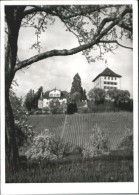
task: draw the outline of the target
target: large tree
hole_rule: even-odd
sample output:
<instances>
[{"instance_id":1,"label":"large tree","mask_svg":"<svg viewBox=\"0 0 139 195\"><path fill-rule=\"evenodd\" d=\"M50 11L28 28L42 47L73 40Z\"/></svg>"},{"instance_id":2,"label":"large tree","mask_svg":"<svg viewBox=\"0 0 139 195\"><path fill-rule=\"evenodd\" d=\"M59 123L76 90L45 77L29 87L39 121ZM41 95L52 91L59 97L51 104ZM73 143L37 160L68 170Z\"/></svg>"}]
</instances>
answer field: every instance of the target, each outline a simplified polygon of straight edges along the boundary
<instances>
[{"instance_id":1,"label":"large tree","mask_svg":"<svg viewBox=\"0 0 139 195\"><path fill-rule=\"evenodd\" d=\"M106 94L105 90L100 88L94 88L90 90L88 94L90 100L95 102L97 105L103 103L104 103L106 95Z\"/></svg>"},{"instance_id":2,"label":"large tree","mask_svg":"<svg viewBox=\"0 0 139 195\"><path fill-rule=\"evenodd\" d=\"M128 90L112 89L114 90L108 90L107 93L112 101L113 99L115 104L115 105L119 105L119 103L123 102L121 103L129 102L130 98L130 94Z\"/></svg>"},{"instance_id":3,"label":"large tree","mask_svg":"<svg viewBox=\"0 0 139 195\"><path fill-rule=\"evenodd\" d=\"M124 36L129 39L132 39L132 5L57 5L38 5L20 6L16 5L12 6L6 5L5 8L5 23L6 21L5 30L6 35L5 52L5 103L6 125L5 137L6 141L6 169L11 168L11 166L14 171L18 163L18 149L16 144L14 126L14 119L12 110L9 98L9 90L12 82L17 71L29 66L35 62L55 56L63 56L72 55L82 51L86 57L89 62L95 59L91 57L90 52L97 49L101 52L97 55L101 57L105 52L112 51L118 46L129 48L128 46L122 45L122 42L119 43L119 38L123 38L121 37ZM75 35L79 41L79 45L75 48L58 50L56 49L50 50L40 53L40 45L39 36L41 32L45 30L48 26L48 20L50 20L54 26L54 21L58 18L64 24L68 31L69 31ZM36 32L37 42L32 46L38 49L38 54L22 61L18 61L17 51L18 53L18 40L19 32L22 27L34 27Z\"/></svg>"},{"instance_id":4,"label":"large tree","mask_svg":"<svg viewBox=\"0 0 139 195\"><path fill-rule=\"evenodd\" d=\"M73 77L73 80L70 94L73 95L75 93L79 93L80 95L80 99L83 94L83 89L81 85L81 79L78 73Z\"/></svg>"},{"instance_id":5,"label":"large tree","mask_svg":"<svg viewBox=\"0 0 139 195\"><path fill-rule=\"evenodd\" d=\"M25 104L25 107L29 110L27 111L31 111L31 109L35 108L35 104L34 100L35 96L34 94L34 90L30 89L26 96L24 104Z\"/></svg>"}]
</instances>

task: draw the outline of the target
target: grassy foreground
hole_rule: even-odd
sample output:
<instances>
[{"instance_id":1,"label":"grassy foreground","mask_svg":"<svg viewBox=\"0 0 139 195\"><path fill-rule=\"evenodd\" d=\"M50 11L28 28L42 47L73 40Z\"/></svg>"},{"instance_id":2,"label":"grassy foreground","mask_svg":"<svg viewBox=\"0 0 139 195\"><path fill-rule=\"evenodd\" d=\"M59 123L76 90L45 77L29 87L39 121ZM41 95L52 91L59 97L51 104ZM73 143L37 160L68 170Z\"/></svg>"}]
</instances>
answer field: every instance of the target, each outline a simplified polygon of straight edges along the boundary
<instances>
[{"instance_id":1,"label":"grassy foreground","mask_svg":"<svg viewBox=\"0 0 139 195\"><path fill-rule=\"evenodd\" d=\"M55 183L60 182L58 183L75 182L133 182L133 158L131 153L115 151L108 156L95 157L92 159L84 159L79 156L71 156L68 158L61 160L57 162L49 162L43 161L40 163L36 161L26 163L22 164L21 168L15 175L11 174L7 175L7 183Z\"/></svg>"},{"instance_id":2,"label":"grassy foreground","mask_svg":"<svg viewBox=\"0 0 139 195\"><path fill-rule=\"evenodd\" d=\"M53 133L63 138L66 142L70 142L72 146L81 148L88 142L94 125L98 124L100 128L106 135L110 144L110 154L86 159L82 157L82 155L79 150L76 150L72 153L62 159L49 162L48 160L42 160L41 162L38 160L23 160L22 159L20 169L14 174L6 172L6 183L56 183L79 182L133 182L133 154L132 147L126 150L117 147L123 138L125 134L125 127L132 129L133 125L133 113L124 112L122 113L104 113L86 114L64 115L50 115L30 116L28 123L33 126L33 130L39 133L45 129L49 129Z\"/></svg>"}]
</instances>

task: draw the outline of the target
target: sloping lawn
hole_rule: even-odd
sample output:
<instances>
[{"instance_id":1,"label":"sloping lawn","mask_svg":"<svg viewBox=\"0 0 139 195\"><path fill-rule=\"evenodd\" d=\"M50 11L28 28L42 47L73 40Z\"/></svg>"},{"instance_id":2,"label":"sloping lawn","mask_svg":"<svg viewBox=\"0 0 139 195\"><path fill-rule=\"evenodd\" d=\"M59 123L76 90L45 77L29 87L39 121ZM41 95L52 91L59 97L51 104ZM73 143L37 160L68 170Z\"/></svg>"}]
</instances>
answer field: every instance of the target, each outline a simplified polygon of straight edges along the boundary
<instances>
[{"instance_id":1,"label":"sloping lawn","mask_svg":"<svg viewBox=\"0 0 139 195\"><path fill-rule=\"evenodd\" d=\"M77 146L83 147L89 140L94 125L98 125L100 129L104 132L108 139L110 146L110 154L91 158L83 158L81 151L76 150L68 155L61 159L56 160L52 161L44 160L30 160L22 159L21 162L20 168L15 174L7 172L6 177L6 183L52 183L81 182L133 182L134 178L133 171L133 154L132 149L126 150L117 149L117 145L121 142L124 136L126 127L132 129L133 125L133 114L128 112L118 112L116 113L105 113L85 114L63 115L35 115L29 116L28 124L33 126L33 130L38 133L39 133L45 129L49 129L53 133L59 136L65 140L65 142L70 142L77 150Z\"/></svg>"},{"instance_id":2,"label":"sloping lawn","mask_svg":"<svg viewBox=\"0 0 139 195\"><path fill-rule=\"evenodd\" d=\"M111 112L109 113L97 113L85 114L63 115L35 115L29 116L29 118L28 123L33 126L33 130L39 133L39 132L45 130L43 129L48 129L53 133L57 135L62 137L66 142L70 142L71 144L79 146L83 146L88 143L90 135L91 135L92 129L95 125L98 125L100 129L104 132L108 139L110 146L112 150L116 149L118 144L120 143L125 133L127 127L128 128L133 129L133 113L129 112Z\"/></svg>"}]
</instances>

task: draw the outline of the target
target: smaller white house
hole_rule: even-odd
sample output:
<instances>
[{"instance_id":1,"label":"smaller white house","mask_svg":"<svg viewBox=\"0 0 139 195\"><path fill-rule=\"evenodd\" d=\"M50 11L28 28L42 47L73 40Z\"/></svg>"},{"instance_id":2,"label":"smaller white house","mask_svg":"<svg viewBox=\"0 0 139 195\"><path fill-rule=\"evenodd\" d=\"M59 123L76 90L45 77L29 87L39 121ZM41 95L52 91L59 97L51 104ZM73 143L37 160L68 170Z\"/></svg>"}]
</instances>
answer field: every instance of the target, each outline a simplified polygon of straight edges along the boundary
<instances>
[{"instance_id":1,"label":"smaller white house","mask_svg":"<svg viewBox=\"0 0 139 195\"><path fill-rule=\"evenodd\" d=\"M41 95L38 101L38 108L42 108L40 109L47 107L49 107L49 104L51 100L58 100L60 103L61 104L65 103L66 105L68 96L69 95L67 91L62 91L55 88L56 89L54 89L50 91L46 91L43 96L41 92Z\"/></svg>"}]
</instances>

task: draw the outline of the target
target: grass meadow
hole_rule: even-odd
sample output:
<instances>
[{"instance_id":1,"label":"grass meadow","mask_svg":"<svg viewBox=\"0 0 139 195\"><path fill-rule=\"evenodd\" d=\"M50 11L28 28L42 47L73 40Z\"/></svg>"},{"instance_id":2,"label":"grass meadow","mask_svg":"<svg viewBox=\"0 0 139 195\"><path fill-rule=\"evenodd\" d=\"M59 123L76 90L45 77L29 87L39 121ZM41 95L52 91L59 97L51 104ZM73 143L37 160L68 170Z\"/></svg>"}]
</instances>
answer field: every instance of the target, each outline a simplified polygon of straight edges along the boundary
<instances>
[{"instance_id":1,"label":"grass meadow","mask_svg":"<svg viewBox=\"0 0 139 195\"><path fill-rule=\"evenodd\" d=\"M87 114L61 115L33 115L29 117L28 124L33 126L33 130L38 133L44 130L44 129L48 129L53 133L59 136L65 140L66 142L70 142L72 145L79 146L83 146L88 143L90 135L91 135L93 127L96 125L98 125L100 129L104 132L108 139L110 146L111 151L116 149L118 144L122 141L123 137L125 134L126 128L134 129L133 128L133 113L129 112L110 112L108 113L95 113Z\"/></svg>"},{"instance_id":2,"label":"grass meadow","mask_svg":"<svg viewBox=\"0 0 139 195\"><path fill-rule=\"evenodd\" d=\"M38 160L22 160L20 169L14 174L8 173L6 175L6 183L56 183L79 182L133 182L134 178L133 171L133 152L128 150L122 150L118 149L118 146L122 140L125 134L126 128L133 129L133 113L129 112L112 112L110 113L100 113L82 114L66 115L62 114L56 115L30 115L28 121L28 125L32 125L35 132L39 133L47 129L54 134L60 137L66 142L70 142L73 147L83 147L89 142L89 138L91 134L92 130L95 125L98 125L99 127L104 133L107 136L110 147L110 151L109 155L95 156L92 158L86 158L84 159L79 151L76 151L70 155L56 161Z\"/></svg>"}]
</instances>

